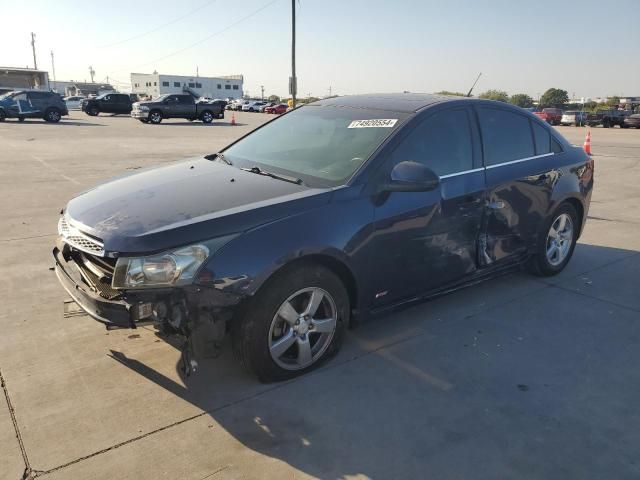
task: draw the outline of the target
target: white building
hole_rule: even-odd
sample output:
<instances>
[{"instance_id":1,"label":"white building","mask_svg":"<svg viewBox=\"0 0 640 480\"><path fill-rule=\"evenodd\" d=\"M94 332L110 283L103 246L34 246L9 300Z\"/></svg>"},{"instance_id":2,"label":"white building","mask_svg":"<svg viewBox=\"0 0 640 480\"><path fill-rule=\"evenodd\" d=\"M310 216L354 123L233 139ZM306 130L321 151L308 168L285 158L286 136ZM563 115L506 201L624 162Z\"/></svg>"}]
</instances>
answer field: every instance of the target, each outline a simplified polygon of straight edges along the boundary
<instances>
[{"instance_id":1,"label":"white building","mask_svg":"<svg viewBox=\"0 0 640 480\"><path fill-rule=\"evenodd\" d=\"M213 77L166 75L155 72L151 74L135 73L131 73L131 81L132 93L150 96L153 98L163 94L174 93L190 93L197 97L205 96L205 97L226 99L227 98L241 98L243 91L243 75L236 75Z\"/></svg>"}]
</instances>

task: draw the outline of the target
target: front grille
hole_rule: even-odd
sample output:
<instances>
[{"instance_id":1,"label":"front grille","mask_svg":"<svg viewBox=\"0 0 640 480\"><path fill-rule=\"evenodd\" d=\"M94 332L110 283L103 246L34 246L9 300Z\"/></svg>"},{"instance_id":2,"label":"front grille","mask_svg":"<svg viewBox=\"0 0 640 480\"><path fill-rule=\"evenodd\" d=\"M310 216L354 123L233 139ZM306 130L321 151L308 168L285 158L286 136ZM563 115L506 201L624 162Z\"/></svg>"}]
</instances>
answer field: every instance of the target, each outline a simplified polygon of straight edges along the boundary
<instances>
[{"instance_id":1,"label":"front grille","mask_svg":"<svg viewBox=\"0 0 640 480\"><path fill-rule=\"evenodd\" d=\"M79 250L100 256L104 256L104 246L101 241L81 231L68 222L65 216L62 216L59 221L58 228L58 232L64 239L65 243Z\"/></svg>"},{"instance_id":2,"label":"front grille","mask_svg":"<svg viewBox=\"0 0 640 480\"><path fill-rule=\"evenodd\" d=\"M104 298L111 300L118 298L123 294L111 286L113 276L115 269L116 259L101 257L89 254L73 248L71 250L71 257L79 269L85 282L90 287L97 293Z\"/></svg>"}]
</instances>

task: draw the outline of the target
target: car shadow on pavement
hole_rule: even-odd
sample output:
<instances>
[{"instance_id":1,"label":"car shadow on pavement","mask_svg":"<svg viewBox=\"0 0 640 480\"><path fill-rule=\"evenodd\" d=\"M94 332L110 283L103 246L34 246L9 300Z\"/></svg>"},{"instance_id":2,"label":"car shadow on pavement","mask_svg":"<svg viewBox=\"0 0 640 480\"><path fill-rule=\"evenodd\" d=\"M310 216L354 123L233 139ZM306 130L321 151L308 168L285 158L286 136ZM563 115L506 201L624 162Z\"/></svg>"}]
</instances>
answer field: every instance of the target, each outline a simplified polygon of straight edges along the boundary
<instances>
[{"instance_id":1,"label":"car shadow on pavement","mask_svg":"<svg viewBox=\"0 0 640 480\"><path fill-rule=\"evenodd\" d=\"M246 126L247 124L236 122L234 126L229 122L214 120L211 124L206 124L199 121L195 121L191 122L188 121L184 122L166 121L166 120L161 123L153 126L183 126L192 126L204 128L221 127Z\"/></svg>"},{"instance_id":2,"label":"car shadow on pavement","mask_svg":"<svg viewBox=\"0 0 640 480\"><path fill-rule=\"evenodd\" d=\"M634 376L640 355L635 347L640 330L633 298L628 308L621 299L609 303L604 293L589 295L584 288L607 287L612 277L631 280L640 263L639 252L580 244L570 267L551 281L516 272L362 324L347 333L341 354L322 368L288 382L260 386L234 362L228 345L219 359L202 362L200 371L190 378L172 378L123 353L111 350L111 358L196 407L245 447L285 463L316 478L549 478L561 470L566 478L596 478L606 471L613 478L627 478L636 467L615 460L633 454L633 440L619 452L620 439L629 431L630 407L640 401L640 389L630 388L629 375ZM213 444L197 446L213 454L221 447ZM177 338L161 336L166 341L179 350ZM241 378L231 387L223 379ZM630 297L632 287L620 287ZM240 382L243 393L233 392ZM598 466L589 460L598 457ZM640 426L637 416L633 428Z\"/></svg>"},{"instance_id":3,"label":"car shadow on pavement","mask_svg":"<svg viewBox=\"0 0 640 480\"><path fill-rule=\"evenodd\" d=\"M32 120L26 120L22 122L16 121L10 123L18 125L32 125L34 124L52 126L50 127L63 126L100 126L102 127L107 125L95 123L80 121L70 121L63 119L60 121L55 123L43 121L43 120L34 119Z\"/></svg>"}]
</instances>

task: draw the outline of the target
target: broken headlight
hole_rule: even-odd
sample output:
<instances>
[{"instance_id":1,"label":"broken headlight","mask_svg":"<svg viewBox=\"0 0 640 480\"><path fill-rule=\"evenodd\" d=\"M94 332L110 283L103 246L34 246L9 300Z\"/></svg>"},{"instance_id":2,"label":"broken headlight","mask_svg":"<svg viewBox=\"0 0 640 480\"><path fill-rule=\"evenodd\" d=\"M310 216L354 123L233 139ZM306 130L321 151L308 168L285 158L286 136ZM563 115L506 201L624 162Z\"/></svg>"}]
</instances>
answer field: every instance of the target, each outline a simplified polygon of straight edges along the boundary
<instances>
[{"instance_id":1,"label":"broken headlight","mask_svg":"<svg viewBox=\"0 0 640 480\"><path fill-rule=\"evenodd\" d=\"M175 250L155 255L140 257L120 257L117 261L112 283L113 288L125 289L151 287L167 287L187 284L192 282L201 266L206 259L236 235L231 235L198 244L179 248Z\"/></svg>"}]
</instances>

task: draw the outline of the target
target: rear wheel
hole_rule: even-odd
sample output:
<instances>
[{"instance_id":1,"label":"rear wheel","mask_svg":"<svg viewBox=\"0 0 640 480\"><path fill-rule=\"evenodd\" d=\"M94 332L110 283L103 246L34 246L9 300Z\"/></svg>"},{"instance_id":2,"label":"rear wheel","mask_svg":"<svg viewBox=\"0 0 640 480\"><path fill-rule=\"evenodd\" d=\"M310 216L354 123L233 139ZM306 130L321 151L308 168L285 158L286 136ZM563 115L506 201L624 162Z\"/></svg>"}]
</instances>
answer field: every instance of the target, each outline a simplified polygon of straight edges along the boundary
<instances>
[{"instance_id":1,"label":"rear wheel","mask_svg":"<svg viewBox=\"0 0 640 480\"><path fill-rule=\"evenodd\" d=\"M349 300L347 292L341 280L331 271L319 265L310 263L291 268L280 273L263 288L243 311L244 315L233 326L233 344L236 355L244 366L264 382L284 380L303 374L317 367L337 352L341 343L344 327L348 320Z\"/></svg>"},{"instance_id":2,"label":"rear wheel","mask_svg":"<svg viewBox=\"0 0 640 480\"><path fill-rule=\"evenodd\" d=\"M51 123L55 123L59 122L61 118L61 111L55 108L51 108L45 112L44 120Z\"/></svg>"},{"instance_id":3,"label":"rear wheel","mask_svg":"<svg viewBox=\"0 0 640 480\"><path fill-rule=\"evenodd\" d=\"M201 121L206 124L208 124L212 122L214 117L213 116L212 112L207 110L208 111L204 111L201 115Z\"/></svg>"},{"instance_id":4,"label":"rear wheel","mask_svg":"<svg viewBox=\"0 0 640 480\"><path fill-rule=\"evenodd\" d=\"M98 116L100 112L97 106L90 106L86 111L87 114L91 116Z\"/></svg>"},{"instance_id":5,"label":"rear wheel","mask_svg":"<svg viewBox=\"0 0 640 480\"><path fill-rule=\"evenodd\" d=\"M531 258L528 265L530 271L536 275L543 276L552 276L563 270L569 261L573 253L577 239L579 227L579 219L575 209L570 203L563 203L543 224L542 228L538 235L536 251Z\"/></svg>"}]
</instances>

